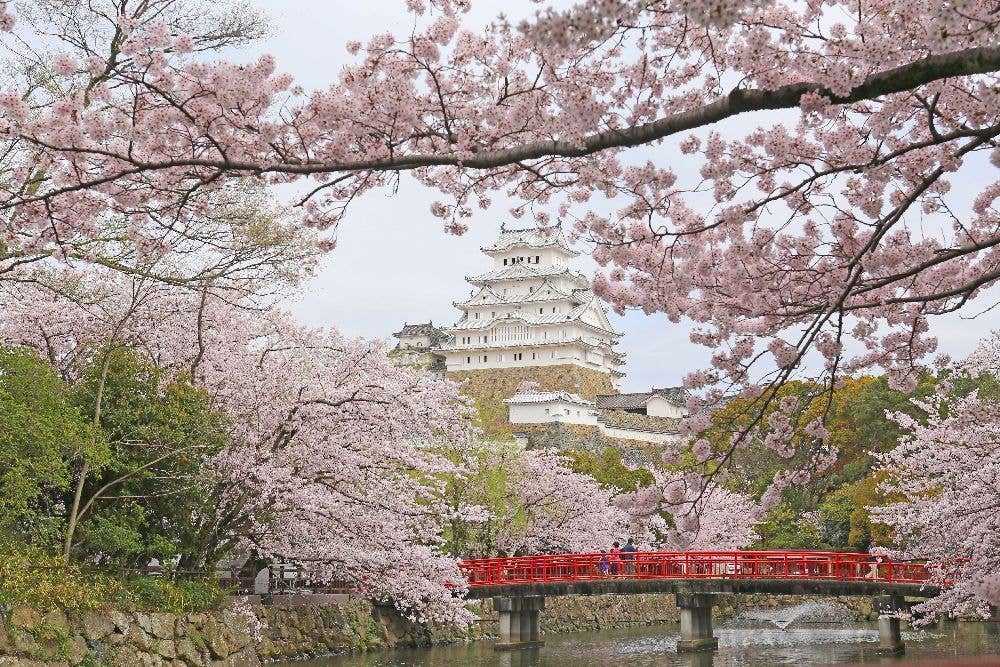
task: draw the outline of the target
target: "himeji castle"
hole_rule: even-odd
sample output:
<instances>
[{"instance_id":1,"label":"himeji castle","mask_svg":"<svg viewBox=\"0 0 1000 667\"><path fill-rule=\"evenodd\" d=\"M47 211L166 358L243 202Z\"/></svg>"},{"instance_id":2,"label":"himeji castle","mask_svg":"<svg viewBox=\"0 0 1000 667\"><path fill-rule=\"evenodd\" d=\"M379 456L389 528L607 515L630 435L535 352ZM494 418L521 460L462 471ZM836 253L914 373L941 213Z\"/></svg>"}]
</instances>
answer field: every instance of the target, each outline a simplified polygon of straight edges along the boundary
<instances>
[{"instance_id":1,"label":"himeji castle","mask_svg":"<svg viewBox=\"0 0 1000 667\"><path fill-rule=\"evenodd\" d=\"M435 349L444 356L447 372L571 364L610 375L614 384L620 376L623 354L614 350L621 335L612 328L603 305L591 290L587 278L568 265L579 254L570 248L561 229L502 229L497 241L481 250L493 260L493 267L484 273L465 278L473 287L467 299L453 303L463 314L452 327L444 328L451 340Z\"/></svg>"},{"instance_id":2,"label":"himeji castle","mask_svg":"<svg viewBox=\"0 0 1000 667\"><path fill-rule=\"evenodd\" d=\"M470 396L502 403L515 437L530 446L547 446L557 439L565 447L569 433L585 447L599 448L611 442L643 446L677 444L683 440L678 426L687 413L685 391L677 387L620 395L618 386L624 355L616 349L622 334L613 329L604 306L590 288L588 279L569 265L578 253L571 248L560 228L502 229L497 241L481 250L492 259L492 269L465 279L473 287L466 299L453 303L463 313L452 327L438 327L430 323L405 324L394 336L400 341L390 355L399 362L433 371L465 384L463 390Z\"/></svg>"}]
</instances>

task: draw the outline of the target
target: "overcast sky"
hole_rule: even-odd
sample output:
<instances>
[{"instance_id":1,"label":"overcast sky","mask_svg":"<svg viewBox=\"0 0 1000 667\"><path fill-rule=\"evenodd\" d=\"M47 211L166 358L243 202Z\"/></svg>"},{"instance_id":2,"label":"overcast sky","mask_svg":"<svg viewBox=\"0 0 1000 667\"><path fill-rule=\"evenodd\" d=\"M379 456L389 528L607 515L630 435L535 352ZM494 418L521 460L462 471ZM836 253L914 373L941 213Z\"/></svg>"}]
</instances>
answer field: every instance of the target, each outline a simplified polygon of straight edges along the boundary
<instances>
[{"instance_id":1,"label":"overcast sky","mask_svg":"<svg viewBox=\"0 0 1000 667\"><path fill-rule=\"evenodd\" d=\"M457 237L443 233L439 220L429 214L429 204L439 196L404 176L397 193L372 192L353 204L346 221L338 229L338 249L327 258L318 274L289 306L298 318L310 324L336 327L348 335L388 338L402 323L432 320L437 324L452 324L460 313L451 304L467 295L470 288L463 277L486 271L491 261L478 250L493 241L503 221L524 225L511 219L501 197L490 211L478 212L465 236ZM325 88L350 57L342 45L351 40L363 41L378 32L408 33L411 25L402 0L252 0L272 18L273 34L253 51L274 53L280 70L291 73L306 89ZM627 354L623 390L640 390L679 383L684 373L708 362L705 350L689 342L687 326L669 324L664 317L631 312L622 317L610 314L616 329L625 333L619 348ZM1000 326L995 314L968 321L955 316L932 321L932 332L939 336L941 350L956 357L965 356L988 330ZM537 5L527 0L483 1L474 2L470 23L483 26L502 9L512 21L527 17ZM641 156L669 162L681 173L685 167L672 143L643 150ZM726 129L740 133L756 123L746 116ZM595 265L585 256L576 260L575 267L591 274Z\"/></svg>"}]
</instances>

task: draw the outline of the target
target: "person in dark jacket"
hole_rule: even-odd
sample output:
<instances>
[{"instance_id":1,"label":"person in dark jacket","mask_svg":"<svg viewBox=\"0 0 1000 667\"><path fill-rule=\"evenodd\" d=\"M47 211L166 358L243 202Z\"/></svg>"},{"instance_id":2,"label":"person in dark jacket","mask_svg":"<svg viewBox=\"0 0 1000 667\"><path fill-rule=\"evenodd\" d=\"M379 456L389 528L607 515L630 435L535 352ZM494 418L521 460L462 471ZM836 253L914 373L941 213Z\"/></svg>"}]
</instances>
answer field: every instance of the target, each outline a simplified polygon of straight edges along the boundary
<instances>
[{"instance_id":1,"label":"person in dark jacket","mask_svg":"<svg viewBox=\"0 0 1000 667\"><path fill-rule=\"evenodd\" d=\"M632 538L629 538L625 546L621 548L621 558L625 566L625 573L629 575L636 575L636 554L638 550Z\"/></svg>"}]
</instances>

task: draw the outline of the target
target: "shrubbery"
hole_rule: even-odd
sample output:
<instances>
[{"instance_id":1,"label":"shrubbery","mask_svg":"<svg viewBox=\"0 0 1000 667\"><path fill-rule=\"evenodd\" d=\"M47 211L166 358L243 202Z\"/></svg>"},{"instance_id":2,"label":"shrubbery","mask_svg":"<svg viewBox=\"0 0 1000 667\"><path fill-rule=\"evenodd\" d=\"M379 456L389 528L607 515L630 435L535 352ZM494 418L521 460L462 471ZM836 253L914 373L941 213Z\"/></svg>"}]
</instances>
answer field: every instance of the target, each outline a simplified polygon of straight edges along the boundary
<instances>
[{"instance_id":1,"label":"shrubbery","mask_svg":"<svg viewBox=\"0 0 1000 667\"><path fill-rule=\"evenodd\" d=\"M177 613L206 610L220 607L226 593L213 579L172 580L168 577L130 576L125 570L117 577L112 570L90 571L75 565L65 565L61 559L46 555L36 550L9 544L0 544L0 606L24 605L41 610L60 608L69 611L102 609L167 611Z\"/></svg>"}]
</instances>

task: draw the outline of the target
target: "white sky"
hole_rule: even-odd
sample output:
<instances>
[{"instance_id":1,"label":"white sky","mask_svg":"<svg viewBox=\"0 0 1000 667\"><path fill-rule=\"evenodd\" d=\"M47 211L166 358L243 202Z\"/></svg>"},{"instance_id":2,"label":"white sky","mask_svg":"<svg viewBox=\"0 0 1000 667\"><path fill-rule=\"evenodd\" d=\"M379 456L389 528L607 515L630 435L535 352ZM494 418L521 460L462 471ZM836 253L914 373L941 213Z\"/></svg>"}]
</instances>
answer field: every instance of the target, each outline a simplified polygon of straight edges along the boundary
<instances>
[{"instance_id":1,"label":"white sky","mask_svg":"<svg viewBox=\"0 0 1000 667\"><path fill-rule=\"evenodd\" d=\"M349 335L387 338L404 322L432 321L451 325L460 313L450 304L465 297L470 289L463 277L486 271L492 261L478 250L493 241L504 219L519 227L525 222L511 220L500 196L491 210L477 213L464 237L443 234L440 221L429 214L429 204L440 196L404 176L397 193L372 192L355 202L338 231L338 249L325 260L319 273L289 305L298 318L309 324L335 327ZM350 40L366 41L374 33L406 34L412 25L401 0L251 0L272 18L273 35L251 50L275 54L279 70L291 73L307 90L327 87L350 57L343 45ZM650 387L678 384L685 373L708 362L706 350L689 342L687 326L669 324L665 317L631 313L622 318L610 313L615 328L625 333L619 349L626 353L626 377L622 383L623 390L642 390ZM971 321L954 316L932 320L932 332L939 337L941 351L961 358L991 329L1000 326L1000 317L989 314ZM485 1L474 2L469 25L484 25L502 10L512 21L529 16L537 6L529 0ZM673 162L676 171L683 172L678 151L670 144L643 150L640 157ZM741 133L755 123L747 116L728 128ZM586 273L593 272L594 262L583 256L574 265ZM982 298L971 305L974 312L996 301Z\"/></svg>"}]
</instances>

